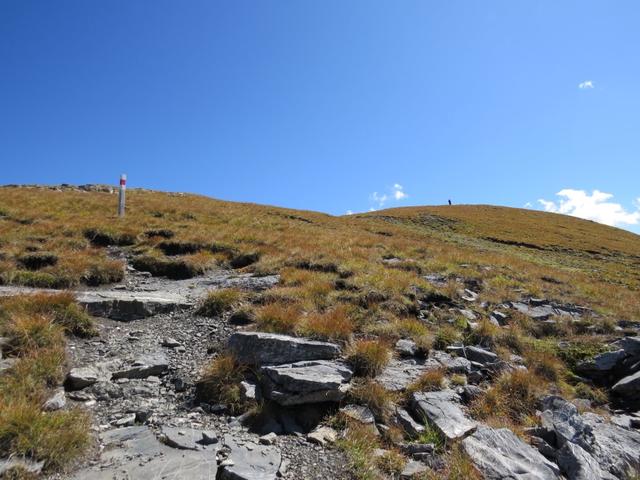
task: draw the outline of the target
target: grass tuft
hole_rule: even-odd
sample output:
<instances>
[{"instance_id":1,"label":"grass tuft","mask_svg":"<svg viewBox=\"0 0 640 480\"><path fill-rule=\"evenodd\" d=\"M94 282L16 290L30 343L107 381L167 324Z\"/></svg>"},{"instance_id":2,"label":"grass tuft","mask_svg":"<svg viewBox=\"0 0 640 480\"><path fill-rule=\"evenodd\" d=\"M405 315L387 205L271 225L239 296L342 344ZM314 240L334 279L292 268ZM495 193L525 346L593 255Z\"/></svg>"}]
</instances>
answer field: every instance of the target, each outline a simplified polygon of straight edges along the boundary
<instances>
[{"instance_id":1,"label":"grass tuft","mask_svg":"<svg viewBox=\"0 0 640 480\"><path fill-rule=\"evenodd\" d=\"M208 317L217 317L232 310L241 303L245 296L243 292L234 288L223 289L210 291L198 307L197 314Z\"/></svg>"},{"instance_id":2,"label":"grass tuft","mask_svg":"<svg viewBox=\"0 0 640 480\"><path fill-rule=\"evenodd\" d=\"M386 343L378 340L357 340L349 345L346 361L351 365L354 370L355 375L372 377L377 375L381 372L391 359L391 351Z\"/></svg>"}]
</instances>

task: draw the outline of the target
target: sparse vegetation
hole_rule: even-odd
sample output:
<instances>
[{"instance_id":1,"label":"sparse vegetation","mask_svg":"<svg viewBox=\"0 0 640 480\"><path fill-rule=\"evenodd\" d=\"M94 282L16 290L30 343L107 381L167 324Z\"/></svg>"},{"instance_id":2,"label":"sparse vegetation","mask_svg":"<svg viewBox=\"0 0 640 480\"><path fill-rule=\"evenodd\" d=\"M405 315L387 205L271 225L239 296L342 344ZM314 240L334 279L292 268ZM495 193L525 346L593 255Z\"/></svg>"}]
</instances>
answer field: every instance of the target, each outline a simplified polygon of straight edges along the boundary
<instances>
[{"instance_id":1,"label":"sparse vegetation","mask_svg":"<svg viewBox=\"0 0 640 480\"><path fill-rule=\"evenodd\" d=\"M240 383L244 378L246 371L246 367L236 361L235 356L228 354L223 354L212 361L204 370L201 378L196 386L197 390L196 395L200 401L215 404L225 404L232 414L236 414L245 410L248 406L242 397L242 392Z\"/></svg>"},{"instance_id":2,"label":"sparse vegetation","mask_svg":"<svg viewBox=\"0 0 640 480\"><path fill-rule=\"evenodd\" d=\"M372 379L391 360L391 346L400 338L414 340L421 354L459 342L484 346L508 360L512 353L520 355L529 371L516 370L497 376L486 391L469 406L473 415L489 424L517 430L534 421L537 398L543 393L568 391L599 406L607 401L606 394L570 375L578 363L606 350L620 319L630 321L640 317L640 278L637 274L640 240L630 233L566 217L538 212L480 206L407 208L343 217L219 201L193 195L176 196L137 190L129 191L130 210L125 219L115 219L115 195L25 188L1 188L0 199L0 283L52 288L69 288L118 282L124 277L124 264L110 256L114 250L126 253L135 269L174 279L189 278L220 266L260 274L281 274L278 286L247 299L243 292L232 289L214 291L201 303L198 313L212 317L238 311L258 330L299 335L341 343L357 377L348 400L370 407L377 419L386 419L389 403L397 400ZM76 412L36 415L50 388L60 382L64 367L64 335L91 336L96 328L68 293L55 297L36 297L0 300L0 333L9 339L9 352L20 359L0 382L0 450L45 459L49 469L61 468L85 448L87 419ZM342 445L360 479L397 474L404 458L393 450L373 462L371 454L392 432L375 438L369 429L349 424ZM233 414L249 407L242 400L240 381L248 372L231 357L223 354L206 367L197 394L206 402L227 404ZM536 297L589 306L595 310L578 321L561 315L543 324L510 309L506 327L497 327L487 319L481 301L498 310L502 302ZM465 455L456 445L440 449L447 457L447 468L428 478L479 478ZM411 385L408 392L438 390L446 384L463 385L467 378L433 369ZM459 313L461 290L478 289L479 299L469 307L481 316L473 326ZM442 441L430 426L419 441ZM438 278L432 283L422 276L428 273Z\"/></svg>"},{"instance_id":3,"label":"sparse vegetation","mask_svg":"<svg viewBox=\"0 0 640 480\"><path fill-rule=\"evenodd\" d=\"M347 354L347 361L352 367L356 375L365 376L374 376L380 373L390 360L391 356L391 352L387 344L378 340L357 340L349 346Z\"/></svg>"},{"instance_id":4,"label":"sparse vegetation","mask_svg":"<svg viewBox=\"0 0 640 480\"><path fill-rule=\"evenodd\" d=\"M241 290L230 288L225 289L215 290L208 293L206 297L202 301L197 311L198 314L209 317L216 317L228 312L238 306L245 296Z\"/></svg>"},{"instance_id":5,"label":"sparse vegetation","mask_svg":"<svg viewBox=\"0 0 640 480\"><path fill-rule=\"evenodd\" d=\"M0 377L0 458L11 455L26 456L44 462L46 470L53 471L63 469L85 452L89 444L89 418L87 414L78 410L43 412L41 406L50 393L52 388L60 384L65 371L65 342L64 333L88 335L94 332L89 318L76 305L69 294L55 295L36 295L0 299L0 335L8 339L8 353L16 358L16 363Z\"/></svg>"}]
</instances>

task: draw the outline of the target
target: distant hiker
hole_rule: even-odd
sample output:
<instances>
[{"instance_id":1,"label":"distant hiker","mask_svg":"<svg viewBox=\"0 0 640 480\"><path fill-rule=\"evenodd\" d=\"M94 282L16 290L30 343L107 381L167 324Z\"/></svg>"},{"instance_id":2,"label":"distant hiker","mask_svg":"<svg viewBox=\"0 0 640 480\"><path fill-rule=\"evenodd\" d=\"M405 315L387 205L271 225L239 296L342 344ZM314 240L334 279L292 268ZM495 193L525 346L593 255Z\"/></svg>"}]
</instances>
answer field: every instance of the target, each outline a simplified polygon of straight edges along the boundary
<instances>
[{"instance_id":1,"label":"distant hiker","mask_svg":"<svg viewBox=\"0 0 640 480\"><path fill-rule=\"evenodd\" d=\"M452 203L450 199L449 198L448 203L451 207Z\"/></svg>"}]
</instances>

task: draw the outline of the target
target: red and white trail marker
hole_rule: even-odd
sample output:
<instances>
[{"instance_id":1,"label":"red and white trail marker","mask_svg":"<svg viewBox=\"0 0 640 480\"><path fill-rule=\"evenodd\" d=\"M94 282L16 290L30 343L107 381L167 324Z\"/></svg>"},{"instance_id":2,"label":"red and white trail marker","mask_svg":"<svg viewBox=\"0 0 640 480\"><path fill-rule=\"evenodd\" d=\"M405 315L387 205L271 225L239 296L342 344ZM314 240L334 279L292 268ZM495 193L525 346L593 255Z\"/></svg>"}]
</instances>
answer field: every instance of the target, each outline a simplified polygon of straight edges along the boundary
<instances>
[{"instance_id":1,"label":"red and white trail marker","mask_svg":"<svg viewBox=\"0 0 640 480\"><path fill-rule=\"evenodd\" d=\"M125 213L125 202L126 182L126 178L127 178L126 174L122 174L120 178L119 199L118 209L118 213L119 217L124 217Z\"/></svg>"}]
</instances>

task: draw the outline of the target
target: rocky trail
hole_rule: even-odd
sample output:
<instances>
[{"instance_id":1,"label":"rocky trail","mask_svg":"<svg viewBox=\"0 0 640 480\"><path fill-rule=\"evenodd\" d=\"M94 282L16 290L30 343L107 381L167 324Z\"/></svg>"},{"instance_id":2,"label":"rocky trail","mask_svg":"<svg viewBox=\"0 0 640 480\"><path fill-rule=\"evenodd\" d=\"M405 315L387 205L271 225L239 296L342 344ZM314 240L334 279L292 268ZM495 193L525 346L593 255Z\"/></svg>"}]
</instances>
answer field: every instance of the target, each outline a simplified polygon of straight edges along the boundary
<instances>
[{"instance_id":1,"label":"rocky trail","mask_svg":"<svg viewBox=\"0 0 640 480\"><path fill-rule=\"evenodd\" d=\"M250 291L262 291L278 284L278 276L259 277L220 270L203 277L177 281L155 278L129 267L123 283L112 287L76 291L78 302L97 318L98 337L68 340L71 369L63 386L43 407L52 410L74 406L91 410L97 444L91 456L70 475L50 477L81 480L180 479L265 480L278 479L352 479L346 456L333 445L338 432L318 422L346 398L354 374L339 345L276 334L246 331L229 323L227 319L198 316L195 305L210 289L236 287ZM494 429L471 418L467 406L497 373L527 368L516 355L507 362L486 347L455 344L443 350L432 349L426 358L420 357L413 342L402 339L396 345L396 355L375 380L389 391L402 392L425 372L435 369L466 376L466 386L447 385L438 391L414 392L406 409L396 405L386 424L364 405L344 405L339 411L380 435L393 426L414 438L425 430L425 420L448 442L458 441L484 478L573 479L625 478L631 468L640 468L640 414L613 412L608 418L592 413L580 413L575 405L552 395L542 400L539 426L529 429L529 444L508 429ZM204 365L222 351L227 349L259 375L248 375L243 385L246 397L268 400L270 408L259 424L247 429L245 416L229 416L224 406L196 402L196 383ZM607 375L617 383L613 386L633 401L639 390L640 336L628 337L616 344L618 349L595 357L582 367L588 375ZM534 321L547 322L559 314L579 319L588 309L528 298L489 313L492 322L499 327L513 310L529 316ZM409 479L444 462L433 444L401 443L395 446L410 458L398 478ZM460 294L465 303L454 307L473 324L477 293L468 288ZM0 296L40 291L15 287L0 287Z\"/></svg>"},{"instance_id":2,"label":"rocky trail","mask_svg":"<svg viewBox=\"0 0 640 480\"><path fill-rule=\"evenodd\" d=\"M123 283L112 288L90 289L76 292L78 302L96 317L99 336L87 339L71 338L68 343L71 370L64 385L47 403L49 409L80 407L91 411L98 444L91 458L71 475L54 476L50 478L129 480L138 479L231 479L264 480L278 477L287 479L350 478L343 453L306 441L304 434L262 438L241 425L236 418L224 414L224 407L194 402L193 386L203 368L236 329L224 319L197 316L195 310L196 302L211 289L234 287L257 291L274 285L279 277L256 277L225 271L214 272L204 277L175 281L153 277L129 269ZM28 294L48 291L19 287L0 287L0 295Z\"/></svg>"}]
</instances>

